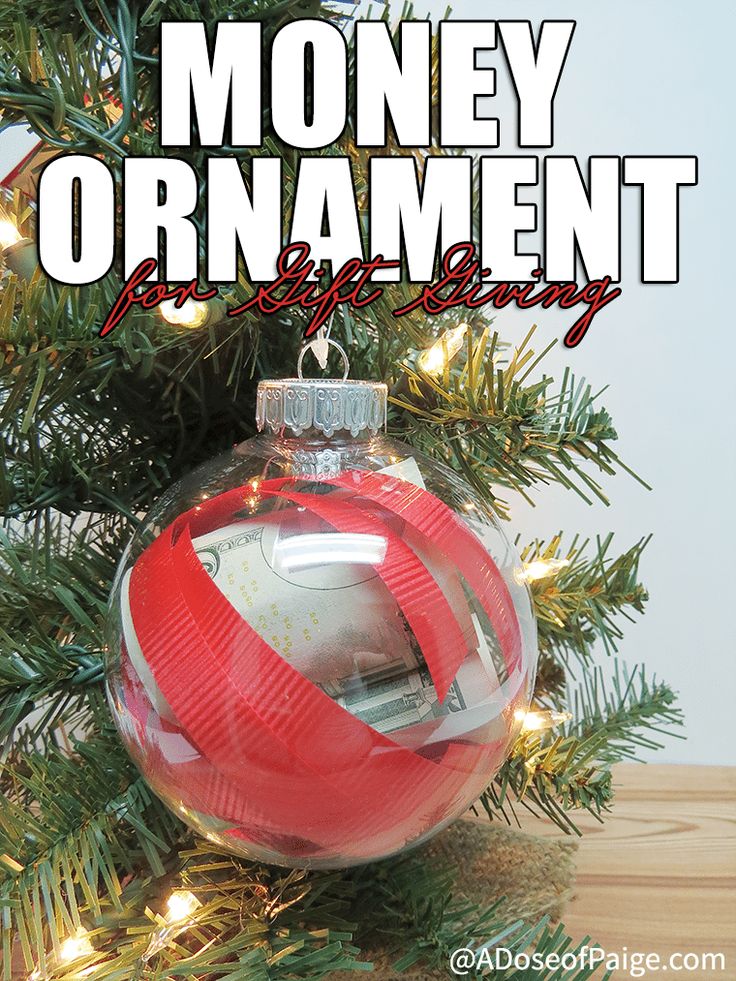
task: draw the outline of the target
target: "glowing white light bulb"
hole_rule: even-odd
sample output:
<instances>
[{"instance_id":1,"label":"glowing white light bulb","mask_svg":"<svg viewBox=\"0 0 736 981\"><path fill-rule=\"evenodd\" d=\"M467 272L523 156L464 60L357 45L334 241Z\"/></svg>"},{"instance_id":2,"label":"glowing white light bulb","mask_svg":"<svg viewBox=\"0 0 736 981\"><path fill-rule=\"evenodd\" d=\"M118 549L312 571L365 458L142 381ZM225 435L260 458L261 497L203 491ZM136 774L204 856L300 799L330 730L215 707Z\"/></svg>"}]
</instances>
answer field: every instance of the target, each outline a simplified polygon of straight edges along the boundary
<instances>
[{"instance_id":1,"label":"glowing white light bulb","mask_svg":"<svg viewBox=\"0 0 736 981\"><path fill-rule=\"evenodd\" d=\"M174 939L188 928L193 914L202 904L189 890L176 890L170 894L167 900L167 911L164 918L165 924L159 927L152 935L148 946L141 959L146 964L153 956L165 948Z\"/></svg>"},{"instance_id":2,"label":"glowing white light bulb","mask_svg":"<svg viewBox=\"0 0 736 981\"><path fill-rule=\"evenodd\" d=\"M0 220L0 249L6 249L22 240L22 235L12 221L8 219Z\"/></svg>"},{"instance_id":3,"label":"glowing white light bulb","mask_svg":"<svg viewBox=\"0 0 736 981\"><path fill-rule=\"evenodd\" d=\"M65 939L60 948L59 953L59 960L63 963L70 963L94 953L94 948L89 939L87 931L82 928L80 928L75 935Z\"/></svg>"},{"instance_id":4,"label":"glowing white light bulb","mask_svg":"<svg viewBox=\"0 0 736 981\"><path fill-rule=\"evenodd\" d=\"M200 901L190 891L184 890L177 890L168 897L167 906L166 921L171 924L180 922L189 918L201 905Z\"/></svg>"},{"instance_id":5,"label":"glowing white light bulb","mask_svg":"<svg viewBox=\"0 0 736 981\"><path fill-rule=\"evenodd\" d=\"M515 713L515 719L521 723L522 731L538 731L552 728L569 721L573 718L570 712L550 710L525 712L524 710L517 710Z\"/></svg>"},{"instance_id":6,"label":"glowing white light bulb","mask_svg":"<svg viewBox=\"0 0 736 981\"><path fill-rule=\"evenodd\" d=\"M468 328L468 324L461 324L445 331L440 339L419 355L417 363L421 370L428 374L440 374L462 348Z\"/></svg>"},{"instance_id":7,"label":"glowing white light bulb","mask_svg":"<svg viewBox=\"0 0 736 981\"><path fill-rule=\"evenodd\" d=\"M173 325L191 328L198 328L205 325L209 318L209 307L205 301L199 301L188 297L180 307L176 306L175 300L171 299L162 301L159 306L160 313L167 322Z\"/></svg>"},{"instance_id":8,"label":"glowing white light bulb","mask_svg":"<svg viewBox=\"0 0 736 981\"><path fill-rule=\"evenodd\" d=\"M543 560L539 559L525 564L523 570L519 570L516 575L517 581L526 582L532 582L541 580L555 575L570 564L570 559L557 559Z\"/></svg>"}]
</instances>

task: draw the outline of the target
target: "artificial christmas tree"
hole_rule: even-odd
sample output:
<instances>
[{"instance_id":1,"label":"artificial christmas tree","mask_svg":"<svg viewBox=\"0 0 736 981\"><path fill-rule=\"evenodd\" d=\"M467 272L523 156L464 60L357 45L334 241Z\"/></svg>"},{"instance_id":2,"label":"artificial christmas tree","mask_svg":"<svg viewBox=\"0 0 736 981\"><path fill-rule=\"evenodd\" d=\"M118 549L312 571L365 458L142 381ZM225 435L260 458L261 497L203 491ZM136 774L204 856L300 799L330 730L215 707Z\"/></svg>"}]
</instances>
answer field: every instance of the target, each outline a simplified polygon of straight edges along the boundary
<instances>
[{"instance_id":1,"label":"artificial christmas tree","mask_svg":"<svg viewBox=\"0 0 736 981\"><path fill-rule=\"evenodd\" d=\"M518 925L509 902L482 906L461 900L463 870L416 853L348 871L290 872L234 858L212 841L197 837L154 796L129 760L113 724L104 696L105 615L113 575L130 535L165 488L213 455L251 436L257 379L290 375L301 343L300 314L264 316L250 310L231 320L217 299L131 311L113 332L101 338L98 330L120 291L120 269L91 286L67 287L49 280L10 251L34 235L34 204L18 190L4 205L17 234L6 239L0 310L2 451L0 730L3 742L0 860L4 976L125 978L152 976L311 978L366 968L364 951L384 945L395 957L397 971L418 963L445 968L452 948L505 936L505 946L566 950L565 933L530 921ZM460 472L477 501L508 518L507 489L531 496L552 480L586 495L604 495L594 476L624 468L612 447L617 432L590 389L567 374L558 388L542 373L527 338L504 342L481 317L429 320L416 310L397 320L390 313L412 299L406 284L387 284L381 301L337 315L333 331L348 349L354 375L389 385L391 433L427 456ZM516 807L525 806L574 833L576 811L602 815L612 800L610 765L653 741L652 733L679 720L669 688L647 680L643 668L617 669L607 684L592 660L597 647L614 656L621 636L619 619L641 612L647 595L637 576L644 541L615 556L608 537L594 544L556 537L522 547L522 577L530 588L539 627L539 667L532 711L520 717L521 733L476 807L492 819L511 820ZM159 20L203 20L209 30L226 19L261 19L267 37L294 17L322 16L342 25L343 8L312 2L173 2L161 5L97 1L5 5L0 12L0 102L6 122L27 120L48 149L100 155L117 174L126 155L162 155L157 129ZM284 157L284 207L289 215L298 154L266 132L267 152ZM355 147L350 127L331 152L351 155L359 194L365 197L368 153ZM235 307L250 297L253 289L244 276L221 292ZM205 152L194 146L177 153L202 172Z\"/></svg>"}]
</instances>

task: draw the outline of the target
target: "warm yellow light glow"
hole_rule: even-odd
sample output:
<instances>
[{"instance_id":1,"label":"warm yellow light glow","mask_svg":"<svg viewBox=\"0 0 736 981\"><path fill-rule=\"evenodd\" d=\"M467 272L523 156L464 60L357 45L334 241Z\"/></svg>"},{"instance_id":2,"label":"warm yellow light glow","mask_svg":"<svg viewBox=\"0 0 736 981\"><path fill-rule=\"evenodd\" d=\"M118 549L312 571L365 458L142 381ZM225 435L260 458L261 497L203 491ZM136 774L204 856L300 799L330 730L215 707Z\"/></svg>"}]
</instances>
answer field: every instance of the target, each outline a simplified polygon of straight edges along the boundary
<instances>
[{"instance_id":1,"label":"warm yellow light glow","mask_svg":"<svg viewBox=\"0 0 736 981\"><path fill-rule=\"evenodd\" d=\"M568 712L562 712L551 710L525 712L524 710L517 710L515 714L516 721L522 723L521 729L525 732L549 729L569 721L572 719L572 714Z\"/></svg>"},{"instance_id":2,"label":"warm yellow light glow","mask_svg":"<svg viewBox=\"0 0 736 981\"><path fill-rule=\"evenodd\" d=\"M177 890L170 895L167 901L167 906L166 921L170 924L181 922L190 918L193 913L202 905L194 894L186 890Z\"/></svg>"},{"instance_id":3,"label":"warm yellow light glow","mask_svg":"<svg viewBox=\"0 0 736 981\"><path fill-rule=\"evenodd\" d=\"M90 941L86 930L80 928L75 935L67 938L61 945L59 952L59 959L61 963L70 963L95 952Z\"/></svg>"},{"instance_id":4,"label":"warm yellow light glow","mask_svg":"<svg viewBox=\"0 0 736 981\"><path fill-rule=\"evenodd\" d=\"M13 222L8 219L0 220L0 248L5 249L20 241L22 236Z\"/></svg>"},{"instance_id":5,"label":"warm yellow light glow","mask_svg":"<svg viewBox=\"0 0 736 981\"><path fill-rule=\"evenodd\" d=\"M440 338L430 347L420 354L417 363L421 370L428 374L440 374L462 348L468 328L468 324L461 324L456 327L446 330Z\"/></svg>"},{"instance_id":6,"label":"warm yellow light glow","mask_svg":"<svg viewBox=\"0 0 736 981\"><path fill-rule=\"evenodd\" d=\"M541 559L524 564L524 569L518 573L517 578L522 581L532 582L548 578L556 574L571 563L569 559L559 559L541 560Z\"/></svg>"},{"instance_id":7,"label":"warm yellow light glow","mask_svg":"<svg viewBox=\"0 0 736 981\"><path fill-rule=\"evenodd\" d=\"M182 326L190 328L198 328L204 326L209 318L209 308L207 302L195 300L190 297L178 308L174 300L163 300L158 307L163 318L169 323L176 326Z\"/></svg>"},{"instance_id":8,"label":"warm yellow light glow","mask_svg":"<svg viewBox=\"0 0 736 981\"><path fill-rule=\"evenodd\" d=\"M190 925L193 914L202 904L189 890L176 890L170 894L167 900L167 911L164 918L165 922L152 935L148 947L140 959L146 964L153 956L165 948L174 939L186 930Z\"/></svg>"}]
</instances>

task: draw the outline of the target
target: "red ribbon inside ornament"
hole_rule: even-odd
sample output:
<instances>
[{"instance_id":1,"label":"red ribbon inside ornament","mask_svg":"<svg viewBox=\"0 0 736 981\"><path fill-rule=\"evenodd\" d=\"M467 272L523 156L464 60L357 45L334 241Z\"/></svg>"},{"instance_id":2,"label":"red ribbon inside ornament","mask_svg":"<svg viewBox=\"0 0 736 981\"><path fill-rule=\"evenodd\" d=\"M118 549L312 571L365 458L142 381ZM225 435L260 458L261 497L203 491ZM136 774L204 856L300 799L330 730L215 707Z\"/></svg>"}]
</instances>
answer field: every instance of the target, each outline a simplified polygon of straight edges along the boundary
<instances>
[{"instance_id":1,"label":"red ribbon inside ornament","mask_svg":"<svg viewBox=\"0 0 736 981\"><path fill-rule=\"evenodd\" d=\"M476 796L503 759L507 737L482 741L466 738L438 741L412 749L359 720L293 667L240 614L211 579L196 554L192 540L239 518L246 499L258 495L302 508L337 531L383 536L386 555L374 568L400 608L420 646L439 698L443 700L469 650L457 617L428 567L388 523L391 515L401 518L453 564L473 591L495 631L513 689L509 711L514 711L513 696L524 694L520 629L507 585L480 541L456 514L428 491L388 474L351 471L335 478L318 478L320 493L300 477L263 480L256 491L240 487L208 500L178 517L145 549L132 570L129 593L132 622L144 659L173 717L166 721L154 710L123 648L123 674L127 706L139 728L139 760L156 791L180 799L187 809L218 820L218 830L296 859L341 857L348 861L389 854L453 816ZM189 750L174 763L160 748L164 738L179 739Z\"/></svg>"}]
</instances>

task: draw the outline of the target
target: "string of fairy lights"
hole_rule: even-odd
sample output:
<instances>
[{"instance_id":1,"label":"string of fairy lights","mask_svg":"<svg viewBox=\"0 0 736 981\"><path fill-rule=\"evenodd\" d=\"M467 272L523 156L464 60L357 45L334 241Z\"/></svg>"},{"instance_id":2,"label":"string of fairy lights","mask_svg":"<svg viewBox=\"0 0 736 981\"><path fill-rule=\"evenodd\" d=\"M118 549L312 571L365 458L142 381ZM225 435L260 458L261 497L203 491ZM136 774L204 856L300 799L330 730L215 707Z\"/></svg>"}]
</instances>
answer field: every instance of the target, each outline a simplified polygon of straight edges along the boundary
<instances>
[{"instance_id":1,"label":"string of fairy lights","mask_svg":"<svg viewBox=\"0 0 736 981\"><path fill-rule=\"evenodd\" d=\"M178 889L171 892L167 898L165 913L156 915L157 928L152 932L148 946L140 959L144 965L195 923L195 914L203 904L190 890ZM56 954L47 957L45 968L37 967L28 976L27 981L44 981L55 971L72 969L76 977L87 977L93 974L97 967L96 963L82 968L81 963L97 953L93 943L93 934L81 925L75 932L62 941Z\"/></svg>"}]
</instances>

